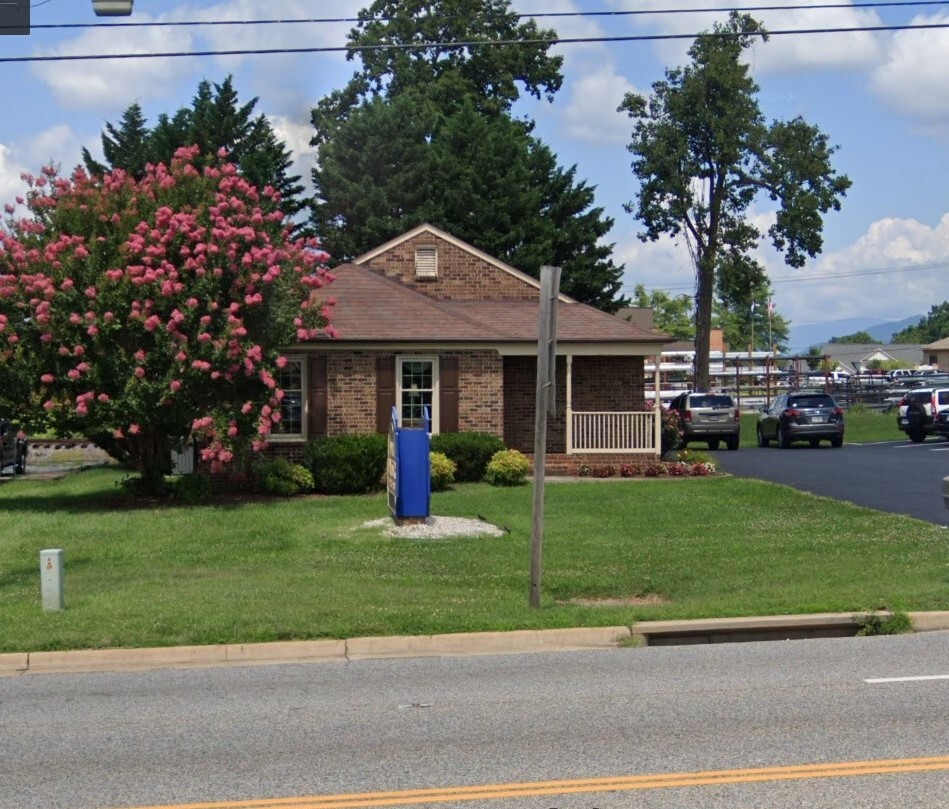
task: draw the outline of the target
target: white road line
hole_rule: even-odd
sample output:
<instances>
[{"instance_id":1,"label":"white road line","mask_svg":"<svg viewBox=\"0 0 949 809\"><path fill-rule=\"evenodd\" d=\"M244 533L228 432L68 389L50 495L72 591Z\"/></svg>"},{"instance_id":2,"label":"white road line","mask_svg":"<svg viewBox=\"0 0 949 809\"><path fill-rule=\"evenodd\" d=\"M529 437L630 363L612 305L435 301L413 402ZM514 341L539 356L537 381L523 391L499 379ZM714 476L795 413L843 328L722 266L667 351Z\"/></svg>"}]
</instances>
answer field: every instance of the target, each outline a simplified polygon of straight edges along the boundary
<instances>
[{"instance_id":1,"label":"white road line","mask_svg":"<svg viewBox=\"0 0 949 809\"><path fill-rule=\"evenodd\" d=\"M929 681L934 680L949 680L949 674L943 675L911 676L903 677L877 678L865 679L864 682L870 684L879 684L903 682Z\"/></svg>"}]
</instances>

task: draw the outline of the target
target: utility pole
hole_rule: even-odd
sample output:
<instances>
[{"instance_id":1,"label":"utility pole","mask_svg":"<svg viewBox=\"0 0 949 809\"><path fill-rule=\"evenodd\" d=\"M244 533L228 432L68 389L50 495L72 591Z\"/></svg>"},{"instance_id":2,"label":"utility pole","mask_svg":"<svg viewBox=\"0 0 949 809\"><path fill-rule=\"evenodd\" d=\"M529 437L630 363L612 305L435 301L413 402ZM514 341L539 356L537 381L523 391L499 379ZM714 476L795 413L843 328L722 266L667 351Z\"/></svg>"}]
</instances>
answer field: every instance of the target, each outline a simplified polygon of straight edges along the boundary
<instances>
[{"instance_id":1,"label":"utility pole","mask_svg":"<svg viewBox=\"0 0 949 809\"><path fill-rule=\"evenodd\" d=\"M531 556L531 575L529 602L532 607L540 607L541 592L546 443L547 414L556 414L556 323L561 267L542 266L541 274L540 306L537 369L533 481L534 485Z\"/></svg>"}]
</instances>

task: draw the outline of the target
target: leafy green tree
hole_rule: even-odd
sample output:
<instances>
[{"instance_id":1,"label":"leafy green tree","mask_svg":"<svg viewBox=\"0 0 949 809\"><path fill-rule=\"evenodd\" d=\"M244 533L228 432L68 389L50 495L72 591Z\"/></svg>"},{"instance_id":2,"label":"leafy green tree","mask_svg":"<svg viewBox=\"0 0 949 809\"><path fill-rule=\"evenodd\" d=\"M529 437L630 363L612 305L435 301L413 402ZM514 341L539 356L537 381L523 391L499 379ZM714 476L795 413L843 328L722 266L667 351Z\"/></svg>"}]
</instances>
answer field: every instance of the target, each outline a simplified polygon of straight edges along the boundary
<instances>
[{"instance_id":1,"label":"leafy green tree","mask_svg":"<svg viewBox=\"0 0 949 809\"><path fill-rule=\"evenodd\" d=\"M326 322L323 309L310 305L310 291L325 282L324 255L310 240L290 240L276 192L261 194L229 162L199 163L198 147L180 149L169 165L151 165L139 181L121 171L91 178L79 167L70 178L59 177L52 166L28 180L31 188L25 199L26 215L15 216L16 206L7 206L9 219L0 231L0 380L31 392L19 405L40 402L50 424L59 431L86 434L110 453L137 466L146 491L160 492L172 445L194 434L205 440L202 456L213 465L229 461L237 449L259 447L280 417L282 393L276 385L283 346L315 337Z\"/></svg>"},{"instance_id":2,"label":"leafy green tree","mask_svg":"<svg viewBox=\"0 0 949 809\"><path fill-rule=\"evenodd\" d=\"M784 352L789 338L789 321L775 311L768 313L769 293L765 290L756 293L751 303L741 305L729 304L716 300L713 304L714 315L713 324L722 330L725 342L734 350L773 351Z\"/></svg>"},{"instance_id":3,"label":"leafy green tree","mask_svg":"<svg viewBox=\"0 0 949 809\"><path fill-rule=\"evenodd\" d=\"M594 188L576 178L576 166L564 170L550 149L532 135L532 123L513 119L508 112L522 89L534 95L551 97L561 84L560 58L546 56L551 31L539 31L534 22L519 23L507 0L450 0L398 2L380 0L360 14L361 24L350 33L351 57L358 55L364 65L347 86L319 102L312 114L318 158L313 174L316 193L312 225L336 263L346 261L423 222L429 222L537 278L545 263L562 267L562 292L611 312L627 301L619 295L623 269L612 264L612 245L603 241L614 223L594 203ZM476 41L508 43L484 47L460 47L450 43ZM414 47L356 50L375 44L406 45Z\"/></svg>"},{"instance_id":4,"label":"leafy green tree","mask_svg":"<svg viewBox=\"0 0 949 809\"><path fill-rule=\"evenodd\" d=\"M822 365L824 364L824 352L820 346L811 346L805 356L808 369L812 371L820 370Z\"/></svg>"},{"instance_id":5,"label":"leafy green tree","mask_svg":"<svg viewBox=\"0 0 949 809\"><path fill-rule=\"evenodd\" d=\"M874 344L880 342L875 339L865 329L851 334L841 336L837 336L830 338L829 342L835 344Z\"/></svg>"},{"instance_id":6,"label":"leafy green tree","mask_svg":"<svg viewBox=\"0 0 949 809\"><path fill-rule=\"evenodd\" d=\"M774 223L766 232L775 248L785 253L785 263L798 268L822 249L823 213L840 208L840 199L852 183L847 177L836 175L829 160L835 151L824 134L800 118L766 124L757 99L759 88L741 57L757 39L767 40L763 27L750 16L732 12L726 24L716 24L713 33L699 36L690 49L691 65L666 70L665 79L654 84L650 98L629 92L619 109L635 121L629 151L635 156L631 167L640 184L636 200L625 207L644 224L643 241L656 241L664 234L687 237L697 276L696 307L696 386L709 385L709 344L717 277L720 290L753 289L764 272L751 255L764 235L745 218L750 205L762 193L780 205Z\"/></svg>"},{"instance_id":7,"label":"leafy green tree","mask_svg":"<svg viewBox=\"0 0 949 809\"><path fill-rule=\"evenodd\" d=\"M376 0L358 14L359 22L349 35L348 60L358 57L363 65L344 88L338 89L320 101L311 115L316 132L313 145L323 144L365 99L379 96L390 100L405 92L429 87L433 103L445 111L464 101L474 101L480 111L489 114L508 113L523 90L535 97L551 100L562 84L562 57L549 55L549 42L557 36L553 29L540 29L534 21L521 22L520 16L510 8L510 0ZM493 43L481 47L455 43Z\"/></svg>"},{"instance_id":8,"label":"leafy green tree","mask_svg":"<svg viewBox=\"0 0 949 809\"><path fill-rule=\"evenodd\" d=\"M945 301L940 304L933 305L928 315L916 325L907 328L893 335L890 342L906 344L928 344L936 342L949 336L949 301Z\"/></svg>"},{"instance_id":9,"label":"leafy green tree","mask_svg":"<svg viewBox=\"0 0 949 809\"><path fill-rule=\"evenodd\" d=\"M205 162L213 162L220 150L224 150L252 185L262 189L270 185L281 194L281 208L290 218L300 214L307 206L299 176L291 175L292 154L276 136L265 115L254 116L257 97L241 105L230 75L220 84L201 81L189 107L180 108L173 116L160 115L154 128L150 129L139 105L135 102L125 110L118 125L107 123L101 137L105 163L97 162L86 147L81 152L88 172L99 175L119 167L138 180L145 176L147 164L170 163L177 149L197 144Z\"/></svg>"},{"instance_id":10,"label":"leafy green tree","mask_svg":"<svg viewBox=\"0 0 949 809\"><path fill-rule=\"evenodd\" d=\"M687 295L672 296L661 290L654 290L647 293L645 285L639 284L634 287L633 305L637 307L652 308L653 312L654 325L658 330L667 334L675 340L694 340L694 323L692 318L693 302L692 298Z\"/></svg>"}]
</instances>

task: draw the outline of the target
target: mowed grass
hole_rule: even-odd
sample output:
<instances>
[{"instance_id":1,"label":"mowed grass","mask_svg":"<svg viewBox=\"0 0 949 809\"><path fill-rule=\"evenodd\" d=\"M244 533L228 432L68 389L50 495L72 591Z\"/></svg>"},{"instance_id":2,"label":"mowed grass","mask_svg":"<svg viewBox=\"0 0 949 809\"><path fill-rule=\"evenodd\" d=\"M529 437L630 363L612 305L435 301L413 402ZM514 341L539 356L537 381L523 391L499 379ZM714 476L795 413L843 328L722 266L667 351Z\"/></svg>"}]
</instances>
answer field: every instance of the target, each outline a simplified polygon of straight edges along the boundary
<instances>
[{"instance_id":1,"label":"mowed grass","mask_svg":"<svg viewBox=\"0 0 949 809\"><path fill-rule=\"evenodd\" d=\"M255 642L278 640L629 624L638 620L836 611L949 609L948 534L943 527L803 494L785 487L731 477L550 483L546 487L543 598L539 610L528 607L532 489L469 484L432 496L433 515L481 517L508 530L504 536L423 540L391 539L364 523L388 515L384 495L218 503L205 506L135 505L116 486L122 471L95 468L55 480L4 479L0 495L0 652L63 649ZM45 548L65 549L65 611L41 611L38 553Z\"/></svg>"}]
</instances>

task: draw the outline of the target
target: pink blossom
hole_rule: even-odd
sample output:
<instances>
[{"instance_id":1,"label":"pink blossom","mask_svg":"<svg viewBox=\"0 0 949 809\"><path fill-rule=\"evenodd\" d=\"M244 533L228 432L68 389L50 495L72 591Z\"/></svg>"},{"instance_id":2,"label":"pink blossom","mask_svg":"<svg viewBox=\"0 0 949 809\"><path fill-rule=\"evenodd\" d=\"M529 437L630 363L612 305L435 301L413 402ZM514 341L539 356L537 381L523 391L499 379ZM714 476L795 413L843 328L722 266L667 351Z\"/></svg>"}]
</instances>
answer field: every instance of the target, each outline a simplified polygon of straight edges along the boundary
<instances>
[{"instance_id":1,"label":"pink blossom","mask_svg":"<svg viewBox=\"0 0 949 809\"><path fill-rule=\"evenodd\" d=\"M182 382L176 379L171 381L170 386L171 390L175 392L179 391L182 386Z\"/></svg>"},{"instance_id":2,"label":"pink blossom","mask_svg":"<svg viewBox=\"0 0 949 809\"><path fill-rule=\"evenodd\" d=\"M40 377L40 381L45 384L50 384L55 381L55 377L51 374L47 373Z\"/></svg>"},{"instance_id":3,"label":"pink blossom","mask_svg":"<svg viewBox=\"0 0 949 809\"><path fill-rule=\"evenodd\" d=\"M109 402L110 398L108 394L104 393L100 393L96 398L101 403L105 404Z\"/></svg>"},{"instance_id":4,"label":"pink blossom","mask_svg":"<svg viewBox=\"0 0 949 809\"><path fill-rule=\"evenodd\" d=\"M134 370L134 375L138 378L144 378L146 374L145 368L138 366Z\"/></svg>"},{"instance_id":5,"label":"pink blossom","mask_svg":"<svg viewBox=\"0 0 949 809\"><path fill-rule=\"evenodd\" d=\"M133 435L139 434L141 431L140 425L134 423L128 426L128 432Z\"/></svg>"}]
</instances>

